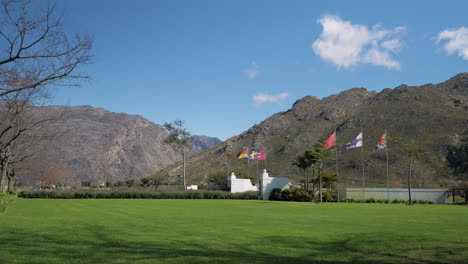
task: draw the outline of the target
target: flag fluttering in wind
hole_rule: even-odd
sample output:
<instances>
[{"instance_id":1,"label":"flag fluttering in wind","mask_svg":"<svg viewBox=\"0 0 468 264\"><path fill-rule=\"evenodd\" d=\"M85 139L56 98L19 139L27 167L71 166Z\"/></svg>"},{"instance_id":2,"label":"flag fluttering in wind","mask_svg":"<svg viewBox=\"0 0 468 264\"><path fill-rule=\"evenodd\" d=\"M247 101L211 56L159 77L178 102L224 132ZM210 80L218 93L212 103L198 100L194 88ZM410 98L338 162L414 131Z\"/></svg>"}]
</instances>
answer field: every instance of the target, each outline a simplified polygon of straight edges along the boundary
<instances>
[{"instance_id":1,"label":"flag fluttering in wind","mask_svg":"<svg viewBox=\"0 0 468 264\"><path fill-rule=\"evenodd\" d=\"M242 151L238 154L236 158L239 159L249 158L248 157L248 152L249 151L245 150L243 151Z\"/></svg>"},{"instance_id":2,"label":"flag fluttering in wind","mask_svg":"<svg viewBox=\"0 0 468 264\"><path fill-rule=\"evenodd\" d=\"M323 149L329 149L336 145L336 130L333 134L328 137L322 146Z\"/></svg>"},{"instance_id":3,"label":"flag fluttering in wind","mask_svg":"<svg viewBox=\"0 0 468 264\"><path fill-rule=\"evenodd\" d=\"M363 145L363 139L362 132L351 142L346 144L346 148L349 149L353 148L362 147Z\"/></svg>"},{"instance_id":4,"label":"flag fluttering in wind","mask_svg":"<svg viewBox=\"0 0 468 264\"><path fill-rule=\"evenodd\" d=\"M252 151L250 155L249 156L249 160L258 161L267 159L266 158L266 151L259 151L261 152L256 151Z\"/></svg>"},{"instance_id":5,"label":"flag fluttering in wind","mask_svg":"<svg viewBox=\"0 0 468 264\"><path fill-rule=\"evenodd\" d=\"M387 137L386 133L380 137L378 143L376 147L376 150L380 150L386 148L387 144L387 140L386 137Z\"/></svg>"}]
</instances>

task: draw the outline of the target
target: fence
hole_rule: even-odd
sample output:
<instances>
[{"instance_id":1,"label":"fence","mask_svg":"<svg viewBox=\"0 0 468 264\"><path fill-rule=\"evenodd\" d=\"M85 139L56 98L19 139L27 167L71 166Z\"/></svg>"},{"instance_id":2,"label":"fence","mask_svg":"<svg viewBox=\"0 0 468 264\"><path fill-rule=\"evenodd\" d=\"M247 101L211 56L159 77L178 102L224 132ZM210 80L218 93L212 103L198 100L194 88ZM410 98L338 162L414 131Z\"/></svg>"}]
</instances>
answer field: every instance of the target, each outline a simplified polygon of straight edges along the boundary
<instances>
[{"instance_id":1,"label":"fence","mask_svg":"<svg viewBox=\"0 0 468 264\"><path fill-rule=\"evenodd\" d=\"M409 198L408 188L363 188L359 188L339 187L338 190L339 194L338 195L340 201L349 198L359 200L372 198L377 199L388 199L393 200L395 199L408 200ZM440 204L451 203L451 199L447 197L447 189L421 189L417 188L411 190L412 200L425 200Z\"/></svg>"}]
</instances>

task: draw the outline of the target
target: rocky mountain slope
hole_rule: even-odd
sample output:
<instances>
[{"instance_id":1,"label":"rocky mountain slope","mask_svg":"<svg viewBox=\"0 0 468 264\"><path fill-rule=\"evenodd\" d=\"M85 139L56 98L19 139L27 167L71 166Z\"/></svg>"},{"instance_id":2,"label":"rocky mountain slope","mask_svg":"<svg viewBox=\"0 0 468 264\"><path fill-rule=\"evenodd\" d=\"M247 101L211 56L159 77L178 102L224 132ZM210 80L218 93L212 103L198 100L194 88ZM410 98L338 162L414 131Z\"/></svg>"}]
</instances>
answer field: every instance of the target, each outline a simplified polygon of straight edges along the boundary
<instances>
[{"instance_id":1,"label":"rocky mountain slope","mask_svg":"<svg viewBox=\"0 0 468 264\"><path fill-rule=\"evenodd\" d=\"M40 154L22 165L23 178L30 179L43 178L51 168L63 168L71 174L70 184L78 184L84 181L95 183L110 181L125 180L147 176L181 159L181 155L172 147L163 142L168 134L162 127L140 116L109 112L101 108L94 108L90 106L78 106L74 107L60 106L49 106L36 109L39 115L52 115L59 116L57 122L50 123L49 131L58 137L45 145L36 146L43 149ZM218 144L221 140L204 136L194 136L191 149L188 153L190 155Z\"/></svg>"},{"instance_id":2,"label":"rocky mountain slope","mask_svg":"<svg viewBox=\"0 0 468 264\"><path fill-rule=\"evenodd\" d=\"M291 165L296 154L311 146L316 142L324 140L336 129L338 145L338 178L341 183L361 184L362 168L361 149L345 150L344 145L353 140L362 130L364 135L365 182L376 185L385 184L385 153L374 149L379 137L387 131L390 136L400 137L401 141L388 146L390 161L390 178L393 183L404 183L408 168L407 160L402 153L402 146L411 139L416 139L424 143L429 153L422 161L418 162L415 182L415 186L436 185L440 183L441 177L438 172L446 166L451 166L463 174L463 166L468 167L467 155L468 133L468 73L457 75L446 82L412 87L404 85L391 89L385 89L378 93L362 88L355 88L321 99L311 96L307 96L295 102L291 109L274 115L237 136L231 138L211 149L191 157L188 164L188 182L195 184L205 182L209 171L214 170L223 170L227 172L233 168L247 168L247 160L237 160L233 157L240 151L246 149L267 150L267 160L259 164L260 169L266 167L272 177L288 177L297 184L302 178L301 173ZM161 171L161 175L173 179L180 169L180 164ZM249 169L250 173L256 174L256 164L251 162ZM328 165L328 170L335 171L336 163Z\"/></svg>"}]
</instances>

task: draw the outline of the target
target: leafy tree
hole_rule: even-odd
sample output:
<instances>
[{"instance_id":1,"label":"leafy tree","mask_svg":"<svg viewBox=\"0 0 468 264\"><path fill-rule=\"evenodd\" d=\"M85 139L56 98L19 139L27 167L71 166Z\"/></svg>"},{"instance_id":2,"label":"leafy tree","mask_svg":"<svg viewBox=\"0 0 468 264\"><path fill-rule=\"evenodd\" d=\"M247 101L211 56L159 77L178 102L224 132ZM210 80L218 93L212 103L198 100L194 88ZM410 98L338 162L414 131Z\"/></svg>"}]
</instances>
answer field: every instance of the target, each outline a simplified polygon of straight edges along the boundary
<instances>
[{"instance_id":1,"label":"leafy tree","mask_svg":"<svg viewBox=\"0 0 468 264\"><path fill-rule=\"evenodd\" d=\"M219 171L210 171L208 174L208 185L210 189L224 190L228 190L228 175L226 175L226 171L222 170L217 170Z\"/></svg>"},{"instance_id":2,"label":"leafy tree","mask_svg":"<svg viewBox=\"0 0 468 264\"><path fill-rule=\"evenodd\" d=\"M184 126L184 121L180 120L176 120L169 123L164 123L163 126L168 132L169 134L164 142L173 146L182 154L183 162L183 180L184 190L186 190L186 149L188 145L192 142L193 138L186 128Z\"/></svg>"},{"instance_id":3,"label":"leafy tree","mask_svg":"<svg viewBox=\"0 0 468 264\"><path fill-rule=\"evenodd\" d=\"M468 182L464 181L466 182L460 182L457 186L457 193L460 197L464 198L466 204L467 202L468 204Z\"/></svg>"},{"instance_id":4,"label":"leafy tree","mask_svg":"<svg viewBox=\"0 0 468 264\"><path fill-rule=\"evenodd\" d=\"M319 196L319 201L321 202L323 201L322 182L322 178L325 166L327 164L334 158L330 149L324 149L320 147L316 148L315 147L314 156L314 157L318 165L318 174Z\"/></svg>"},{"instance_id":5,"label":"leafy tree","mask_svg":"<svg viewBox=\"0 0 468 264\"><path fill-rule=\"evenodd\" d=\"M215 171L210 171L208 174L208 180L210 188L215 189L223 190L227 190L229 189L228 184L228 180L227 180L229 175L226 174L226 171L222 170L219 170ZM238 178L246 179L250 179L251 181L255 180L255 176L251 174L248 174L246 170L242 168L235 168L237 169L232 169L232 171L236 176Z\"/></svg>"},{"instance_id":6,"label":"leafy tree","mask_svg":"<svg viewBox=\"0 0 468 264\"><path fill-rule=\"evenodd\" d=\"M315 165L317 162L316 148L307 148L302 154L298 154L294 160L293 161L293 165L303 170L304 174L305 190L308 191L309 189L309 170L312 166L312 173L314 176L315 172ZM315 185L313 189L314 191L315 189Z\"/></svg>"},{"instance_id":7,"label":"leafy tree","mask_svg":"<svg viewBox=\"0 0 468 264\"><path fill-rule=\"evenodd\" d=\"M337 176L335 172L324 171L323 176L322 174L322 179L323 183L328 187L326 188L332 188L332 187L335 183L336 185L337 179L336 175Z\"/></svg>"},{"instance_id":8,"label":"leafy tree","mask_svg":"<svg viewBox=\"0 0 468 264\"><path fill-rule=\"evenodd\" d=\"M142 178L140 180L140 186L144 188L146 188L150 187L151 183L150 185L150 178L146 177Z\"/></svg>"},{"instance_id":9,"label":"leafy tree","mask_svg":"<svg viewBox=\"0 0 468 264\"><path fill-rule=\"evenodd\" d=\"M409 200L408 200L410 205L412 204L411 187L411 181L413 177L415 168L415 163L416 161L422 159L425 155L429 154L428 153L425 147L420 141L416 140L413 139L408 142L403 144L403 151L404 155L408 157L409 164L408 177L408 188Z\"/></svg>"},{"instance_id":10,"label":"leafy tree","mask_svg":"<svg viewBox=\"0 0 468 264\"><path fill-rule=\"evenodd\" d=\"M335 197L336 193L333 187L336 183L337 181L337 177L336 172L324 171L322 175L322 181L327 188L327 190L324 196L325 200L328 201L333 201Z\"/></svg>"},{"instance_id":11,"label":"leafy tree","mask_svg":"<svg viewBox=\"0 0 468 264\"><path fill-rule=\"evenodd\" d=\"M302 154L298 154L293 161L292 165L298 167L298 168L303 170L304 182L304 189L307 190L308 190L308 175L307 171L310 166L310 163L307 157L306 152L308 151L306 151Z\"/></svg>"}]
</instances>

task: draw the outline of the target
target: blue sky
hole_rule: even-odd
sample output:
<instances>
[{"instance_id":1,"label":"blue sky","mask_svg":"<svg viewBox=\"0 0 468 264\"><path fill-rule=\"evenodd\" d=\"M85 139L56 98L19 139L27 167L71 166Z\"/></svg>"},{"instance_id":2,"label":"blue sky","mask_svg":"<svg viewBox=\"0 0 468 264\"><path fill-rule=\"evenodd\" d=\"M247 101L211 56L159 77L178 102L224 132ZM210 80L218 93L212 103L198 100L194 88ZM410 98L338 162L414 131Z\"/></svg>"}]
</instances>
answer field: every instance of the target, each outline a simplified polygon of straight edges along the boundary
<instances>
[{"instance_id":1,"label":"blue sky","mask_svg":"<svg viewBox=\"0 0 468 264\"><path fill-rule=\"evenodd\" d=\"M462 1L223 1L167 0L160 1L63 0L58 2L59 11L63 12L65 27L71 32L89 33L94 39L95 63L81 69L93 77L93 81L85 83L80 88L61 88L52 103L70 105L90 105L113 111L140 115L159 124L182 118L192 134L215 136L223 140L238 134L275 113L289 109L296 100L308 95L322 98L356 86L378 91L403 84L416 85L441 82L458 73L468 71L468 22L466 14L468 2Z\"/></svg>"}]
</instances>

